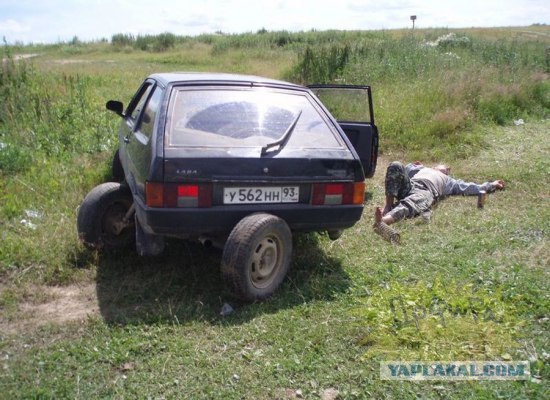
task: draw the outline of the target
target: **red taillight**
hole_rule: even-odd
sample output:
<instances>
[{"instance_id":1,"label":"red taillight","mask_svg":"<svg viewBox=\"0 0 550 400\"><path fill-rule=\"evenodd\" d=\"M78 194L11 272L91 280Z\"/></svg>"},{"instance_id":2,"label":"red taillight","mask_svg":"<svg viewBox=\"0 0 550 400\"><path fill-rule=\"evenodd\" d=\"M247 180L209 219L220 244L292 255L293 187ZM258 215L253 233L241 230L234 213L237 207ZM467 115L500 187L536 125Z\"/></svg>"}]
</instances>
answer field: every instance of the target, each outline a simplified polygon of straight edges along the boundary
<instances>
[{"instance_id":1,"label":"red taillight","mask_svg":"<svg viewBox=\"0 0 550 400\"><path fill-rule=\"evenodd\" d=\"M176 207L198 207L199 203L199 185L177 185L177 192Z\"/></svg>"},{"instance_id":2,"label":"red taillight","mask_svg":"<svg viewBox=\"0 0 550 400\"><path fill-rule=\"evenodd\" d=\"M323 205L324 203L325 193L325 189L326 185L324 184L313 184L312 187L312 196L311 201L312 205Z\"/></svg>"},{"instance_id":3,"label":"red taillight","mask_svg":"<svg viewBox=\"0 0 550 400\"><path fill-rule=\"evenodd\" d=\"M148 182L146 184L146 204L150 207L179 208L206 207L212 207L212 184L167 184Z\"/></svg>"},{"instance_id":4,"label":"red taillight","mask_svg":"<svg viewBox=\"0 0 550 400\"><path fill-rule=\"evenodd\" d=\"M146 182L145 188L146 194L146 206L151 207L159 208L164 206L164 185L161 183L150 182Z\"/></svg>"},{"instance_id":5,"label":"red taillight","mask_svg":"<svg viewBox=\"0 0 550 400\"><path fill-rule=\"evenodd\" d=\"M343 192L344 188L344 184L329 184L325 185L325 193L328 195L341 195Z\"/></svg>"},{"instance_id":6,"label":"red taillight","mask_svg":"<svg viewBox=\"0 0 550 400\"><path fill-rule=\"evenodd\" d=\"M199 194L199 186L197 185L178 185L177 189L178 197L193 197L198 198Z\"/></svg>"},{"instance_id":7,"label":"red taillight","mask_svg":"<svg viewBox=\"0 0 550 400\"><path fill-rule=\"evenodd\" d=\"M314 184L312 190L312 197L311 201L312 205L348 205L352 204L356 205L363 204L365 183L363 182L358 182L354 183L342 183L320 184Z\"/></svg>"},{"instance_id":8,"label":"red taillight","mask_svg":"<svg viewBox=\"0 0 550 400\"><path fill-rule=\"evenodd\" d=\"M203 185L199 185L198 202L198 207L203 208L211 207L212 205L212 193L213 189L211 184L201 184Z\"/></svg>"},{"instance_id":9,"label":"red taillight","mask_svg":"<svg viewBox=\"0 0 550 400\"><path fill-rule=\"evenodd\" d=\"M327 184L325 187L324 205L336 205L345 204L344 199L345 189L350 185L344 184Z\"/></svg>"}]
</instances>

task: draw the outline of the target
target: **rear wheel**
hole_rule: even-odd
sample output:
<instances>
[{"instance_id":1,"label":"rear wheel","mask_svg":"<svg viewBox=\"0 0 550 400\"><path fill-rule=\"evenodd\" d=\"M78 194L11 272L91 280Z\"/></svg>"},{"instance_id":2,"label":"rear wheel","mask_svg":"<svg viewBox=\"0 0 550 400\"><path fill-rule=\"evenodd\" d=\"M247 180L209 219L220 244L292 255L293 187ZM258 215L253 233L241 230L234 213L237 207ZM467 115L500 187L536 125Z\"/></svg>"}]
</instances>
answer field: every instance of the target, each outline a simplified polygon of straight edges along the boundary
<instances>
[{"instance_id":1,"label":"rear wheel","mask_svg":"<svg viewBox=\"0 0 550 400\"><path fill-rule=\"evenodd\" d=\"M241 220L234 228L228 238L224 248L221 269L225 281L232 294L245 301L256 301L268 298L279 288L289 269L292 250L292 234L285 221L275 216L268 214L253 214Z\"/></svg>"},{"instance_id":2,"label":"rear wheel","mask_svg":"<svg viewBox=\"0 0 550 400\"><path fill-rule=\"evenodd\" d=\"M79 209L77 220L78 236L88 248L93 249L113 250L126 247L135 242L135 229L133 213L133 201L130 191L119 183L108 182L95 187L89 192Z\"/></svg>"}]
</instances>

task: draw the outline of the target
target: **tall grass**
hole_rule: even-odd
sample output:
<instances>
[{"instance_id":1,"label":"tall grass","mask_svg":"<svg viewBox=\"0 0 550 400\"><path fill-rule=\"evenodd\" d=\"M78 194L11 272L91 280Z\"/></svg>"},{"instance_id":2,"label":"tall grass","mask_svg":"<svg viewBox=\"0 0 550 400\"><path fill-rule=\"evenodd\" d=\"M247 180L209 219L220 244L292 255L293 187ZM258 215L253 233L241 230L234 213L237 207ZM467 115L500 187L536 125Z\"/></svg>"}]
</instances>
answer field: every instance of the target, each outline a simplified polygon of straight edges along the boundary
<instances>
[{"instance_id":1,"label":"tall grass","mask_svg":"<svg viewBox=\"0 0 550 400\"><path fill-rule=\"evenodd\" d=\"M129 34L116 34L112 36L111 43L115 48L125 48L129 46L140 50L147 51L162 52L167 50L173 48L177 40L177 36L169 32L157 35L140 35L136 36Z\"/></svg>"},{"instance_id":2,"label":"tall grass","mask_svg":"<svg viewBox=\"0 0 550 400\"><path fill-rule=\"evenodd\" d=\"M15 172L23 170L29 166L28 160L43 157L59 158L85 153L93 153L105 150L111 146L113 126L101 105L102 100L94 98L94 86L98 82L92 76L43 73L31 64L12 60L9 56L4 62L0 71L0 141L6 151L0 152L0 169L4 172Z\"/></svg>"},{"instance_id":3,"label":"tall grass","mask_svg":"<svg viewBox=\"0 0 550 400\"><path fill-rule=\"evenodd\" d=\"M91 185L103 178L105 159L115 144L116 121L109 118L104 108L104 99L98 96L96 88L102 77L83 74L52 73L40 70L31 63L16 59L6 52L0 71L0 224L2 232L0 251L0 273L23 272L49 282L60 282L75 274L69 267L78 257L78 246L73 226L75 207Z\"/></svg>"},{"instance_id":4,"label":"tall grass","mask_svg":"<svg viewBox=\"0 0 550 400\"><path fill-rule=\"evenodd\" d=\"M410 152L419 157L429 147L432 157L460 157L476 152L483 143L483 137L474 130L478 124L493 123L501 125L512 124L515 119L544 118L550 116L550 88L544 42L509 39L490 40L478 37L450 33L433 40L432 35L416 35L367 37L351 42L343 40L329 45L305 46L296 65L287 73L286 78L304 83L323 82L343 82L353 84L371 84L374 88L377 118L382 136L383 151L397 150Z\"/></svg>"}]
</instances>

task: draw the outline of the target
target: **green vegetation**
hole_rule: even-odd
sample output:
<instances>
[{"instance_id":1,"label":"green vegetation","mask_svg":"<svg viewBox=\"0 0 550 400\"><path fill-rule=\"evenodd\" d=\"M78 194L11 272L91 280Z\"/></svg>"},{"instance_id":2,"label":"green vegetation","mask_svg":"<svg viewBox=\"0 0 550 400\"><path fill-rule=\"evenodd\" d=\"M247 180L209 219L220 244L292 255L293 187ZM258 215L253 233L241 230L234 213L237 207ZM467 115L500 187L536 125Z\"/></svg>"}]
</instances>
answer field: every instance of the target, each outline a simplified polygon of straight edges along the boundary
<instances>
[{"instance_id":1,"label":"green vegetation","mask_svg":"<svg viewBox=\"0 0 550 400\"><path fill-rule=\"evenodd\" d=\"M509 351L518 349L517 338L521 336L525 324L516 317L516 306L505 298L501 288L496 286L489 291L480 285L468 284L459 285L446 279L444 283L437 277L427 283L423 280L405 285L396 283L387 289L380 289L373 292L358 309L358 315L367 320L370 328L360 343L367 347L366 357L373 358L388 355L388 349L400 349L393 353L393 358L403 360L459 360L484 359L510 359Z\"/></svg>"},{"instance_id":2,"label":"green vegetation","mask_svg":"<svg viewBox=\"0 0 550 400\"><path fill-rule=\"evenodd\" d=\"M431 41L424 37L409 35L394 37L387 33L376 39L370 37L318 46L307 46L301 55L301 59L287 76L303 82L330 82L335 80L353 84L368 82L374 86L378 100L383 103L377 110L386 145L391 148L398 148L420 158L426 147L431 147L435 158L452 152L459 157L470 154L484 144L483 139L476 131L476 125L482 123L510 124L513 120L528 116L546 117L550 106L550 85L544 72L549 70L544 41L528 44L521 38L493 41L466 33L450 33Z\"/></svg>"},{"instance_id":3,"label":"green vegetation","mask_svg":"<svg viewBox=\"0 0 550 400\"><path fill-rule=\"evenodd\" d=\"M549 390L548 343L549 322L548 247L550 212L547 202L550 165L548 142L550 95L548 52L550 29L545 26L509 29L366 32L260 32L240 35L203 35L196 37L114 35L110 42L84 43L77 39L56 45L4 46L0 77L0 387L6 398L53 398L142 397L161 398L293 398L299 389L304 398L319 398L336 389L342 398L546 398ZM266 303L247 305L234 303L225 293L218 270L221 254L188 242L168 241L166 253L157 258L140 258L132 252L108 256L86 251L76 238L76 210L88 190L109 177L119 118L103 109L107 99L119 99L127 103L144 77L151 72L178 70L223 71L255 74L305 83L332 82L372 85L382 154L376 175L368 184L368 201L363 219L334 243L322 234L297 235L291 271L281 291ZM454 198L441 202L430 225L418 220L399 225L404 245L391 247L372 232L372 207L383 202L383 172L390 158L449 162L455 174L469 180L506 179L508 190L489 197L484 210L476 210L474 199ZM379 360L530 360L533 380L525 382L408 383L379 381ZM224 318L218 314L225 301L231 303L236 312ZM335 111L351 119L352 106ZM526 124L513 125L520 117Z\"/></svg>"}]
</instances>

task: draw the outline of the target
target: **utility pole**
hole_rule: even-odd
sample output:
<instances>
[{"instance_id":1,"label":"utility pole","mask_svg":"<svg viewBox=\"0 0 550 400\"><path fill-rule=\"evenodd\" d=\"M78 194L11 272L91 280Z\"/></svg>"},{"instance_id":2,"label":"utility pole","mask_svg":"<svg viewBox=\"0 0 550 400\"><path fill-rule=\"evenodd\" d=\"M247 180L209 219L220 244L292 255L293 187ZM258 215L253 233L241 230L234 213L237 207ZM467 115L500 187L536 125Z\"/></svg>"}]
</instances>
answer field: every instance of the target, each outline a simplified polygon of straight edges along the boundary
<instances>
[{"instance_id":1,"label":"utility pole","mask_svg":"<svg viewBox=\"0 0 550 400\"><path fill-rule=\"evenodd\" d=\"M413 25L412 28L414 31L415 21L417 18L417 16L416 15L412 15L411 17L410 15L410 20L411 20Z\"/></svg>"}]
</instances>

